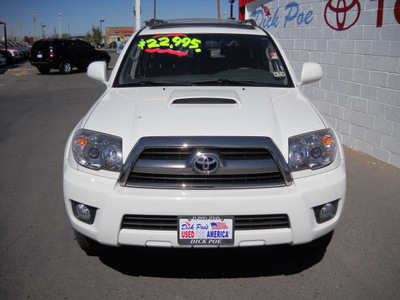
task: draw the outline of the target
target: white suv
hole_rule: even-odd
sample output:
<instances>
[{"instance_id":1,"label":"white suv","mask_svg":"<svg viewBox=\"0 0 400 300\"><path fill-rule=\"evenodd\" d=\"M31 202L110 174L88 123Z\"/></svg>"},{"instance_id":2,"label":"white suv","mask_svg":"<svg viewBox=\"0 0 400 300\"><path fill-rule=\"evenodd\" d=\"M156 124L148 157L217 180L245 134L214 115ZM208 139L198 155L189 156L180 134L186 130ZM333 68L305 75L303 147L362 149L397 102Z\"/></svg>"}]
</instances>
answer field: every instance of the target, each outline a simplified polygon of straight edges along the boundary
<instances>
[{"instance_id":1,"label":"white suv","mask_svg":"<svg viewBox=\"0 0 400 300\"><path fill-rule=\"evenodd\" d=\"M117 246L124 245L163 247L231 247L288 244L294 245L321 242L326 246L339 220L345 200L346 182L344 154L336 133L310 103L299 89L301 85L319 80L322 76L321 66L313 63L304 63L300 82L296 77L280 45L269 33L250 22L207 20L178 20L168 21L152 20L129 40L108 81L105 62L94 62L89 67L88 76L106 83L106 91L74 129L67 142L64 158L64 196L66 209L80 246L89 254L94 254L105 245Z\"/></svg>"}]
</instances>

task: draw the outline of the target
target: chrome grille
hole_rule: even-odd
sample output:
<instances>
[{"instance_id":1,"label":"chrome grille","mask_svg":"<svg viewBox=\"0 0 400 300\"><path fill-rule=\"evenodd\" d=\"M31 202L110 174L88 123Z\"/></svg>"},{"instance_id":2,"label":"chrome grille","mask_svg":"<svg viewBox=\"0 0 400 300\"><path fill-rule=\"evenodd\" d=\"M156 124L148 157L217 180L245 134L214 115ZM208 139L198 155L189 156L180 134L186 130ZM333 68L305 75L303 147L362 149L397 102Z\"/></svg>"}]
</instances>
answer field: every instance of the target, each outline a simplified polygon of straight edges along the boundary
<instances>
[{"instance_id":1,"label":"chrome grille","mask_svg":"<svg viewBox=\"0 0 400 300\"><path fill-rule=\"evenodd\" d=\"M124 215L122 222L121 229L147 230L168 231L176 231L178 224L178 216L166 216L144 215ZM288 216L285 214L278 214L274 215L244 215L234 216L234 229L238 231L243 230L262 230L271 229L290 228L290 224Z\"/></svg>"},{"instance_id":2,"label":"chrome grille","mask_svg":"<svg viewBox=\"0 0 400 300\"><path fill-rule=\"evenodd\" d=\"M181 160L185 159L189 159L190 157L196 149L189 149L185 148L183 149L178 147L176 148L157 148L145 149L140 155L139 159L177 159ZM237 160L250 159L272 159L271 155L267 149L231 148L217 148L219 154L225 159L233 159ZM203 151L207 151L209 149L202 149Z\"/></svg>"},{"instance_id":3,"label":"chrome grille","mask_svg":"<svg viewBox=\"0 0 400 300\"><path fill-rule=\"evenodd\" d=\"M150 188L193 189L223 189L246 188L260 188L290 185L292 180L288 167L280 152L270 138L256 137L150 137L141 139L130 154L123 168L119 181L122 186ZM198 165L193 165L200 152L218 159L218 166L209 173L206 168L200 170Z\"/></svg>"}]
</instances>

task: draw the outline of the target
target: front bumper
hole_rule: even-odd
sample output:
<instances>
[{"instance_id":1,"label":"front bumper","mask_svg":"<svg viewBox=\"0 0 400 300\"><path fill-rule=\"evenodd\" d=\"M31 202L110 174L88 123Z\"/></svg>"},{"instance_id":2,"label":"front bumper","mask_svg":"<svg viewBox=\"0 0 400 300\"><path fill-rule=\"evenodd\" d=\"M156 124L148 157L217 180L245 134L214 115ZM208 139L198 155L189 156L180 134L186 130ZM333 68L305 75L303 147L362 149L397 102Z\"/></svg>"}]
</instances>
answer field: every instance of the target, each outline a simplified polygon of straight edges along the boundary
<instances>
[{"instance_id":1,"label":"front bumper","mask_svg":"<svg viewBox=\"0 0 400 300\"><path fill-rule=\"evenodd\" d=\"M46 68L55 69L59 69L61 62L57 61L59 60L50 62L48 61L33 61L31 60L30 62L32 66L36 67L37 68Z\"/></svg>"},{"instance_id":2,"label":"front bumper","mask_svg":"<svg viewBox=\"0 0 400 300\"><path fill-rule=\"evenodd\" d=\"M204 215L225 216L279 214L287 214L289 218L290 228L235 231L234 247L243 246L255 246L281 244L301 244L310 242L334 230L340 218L345 200L346 186L346 178L344 161L335 169L317 175L294 180L293 184L287 187L233 190L165 190L121 187L116 180L86 173L75 169L65 159L64 164L64 200L69 219L74 229L90 238L103 244L116 246L123 245L177 247L183 247L178 244L178 235L176 231L121 229L121 223L124 215L162 215L175 216ZM97 208L96 216L93 225L86 224L75 218L72 209L71 201L73 201ZM313 208L339 199L337 212L334 218L322 224L317 223Z\"/></svg>"}]
</instances>

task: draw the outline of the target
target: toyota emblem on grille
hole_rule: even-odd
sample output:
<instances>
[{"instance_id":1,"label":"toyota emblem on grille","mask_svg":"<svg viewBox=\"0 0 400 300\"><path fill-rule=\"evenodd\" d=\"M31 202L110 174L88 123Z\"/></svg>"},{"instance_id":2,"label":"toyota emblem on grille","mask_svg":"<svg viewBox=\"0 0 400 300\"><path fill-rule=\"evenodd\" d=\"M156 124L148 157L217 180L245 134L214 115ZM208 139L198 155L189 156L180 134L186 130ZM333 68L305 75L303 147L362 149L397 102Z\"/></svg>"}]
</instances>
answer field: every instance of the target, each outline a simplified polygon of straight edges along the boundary
<instances>
[{"instance_id":1,"label":"toyota emblem on grille","mask_svg":"<svg viewBox=\"0 0 400 300\"><path fill-rule=\"evenodd\" d=\"M219 158L217 154L208 154L198 153L194 158L192 165L193 170L197 172L198 173L207 175L216 172L220 166L221 163Z\"/></svg>"}]
</instances>

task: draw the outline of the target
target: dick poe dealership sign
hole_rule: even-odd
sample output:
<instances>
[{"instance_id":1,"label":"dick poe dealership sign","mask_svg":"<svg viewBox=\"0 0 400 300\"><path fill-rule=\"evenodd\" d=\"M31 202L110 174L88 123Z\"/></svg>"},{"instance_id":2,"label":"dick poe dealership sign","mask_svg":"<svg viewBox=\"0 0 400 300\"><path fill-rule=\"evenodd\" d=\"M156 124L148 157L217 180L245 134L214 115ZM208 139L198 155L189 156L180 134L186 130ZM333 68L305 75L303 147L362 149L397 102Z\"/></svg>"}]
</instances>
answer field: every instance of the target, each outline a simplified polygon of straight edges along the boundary
<instances>
[{"instance_id":1,"label":"dick poe dealership sign","mask_svg":"<svg viewBox=\"0 0 400 300\"><path fill-rule=\"evenodd\" d=\"M271 29L281 27L285 28L295 23L299 26L309 26L314 20L314 10L303 10L299 2L290 2L283 8L279 8L273 9L272 6L262 5L250 13L250 18L253 18L260 27ZM343 31L349 29L357 23L362 12L362 8L361 4L364 0L327 0L323 11L325 21L328 26L334 30L339 31ZM368 0L377 3L376 18L376 27L382 27L384 14L385 1L393 2L393 12L395 20L400 24L400 0ZM242 3L248 4L253 1L243 0ZM271 1L266 1L263 3L271 3ZM385 9L389 9L387 5Z\"/></svg>"}]
</instances>

